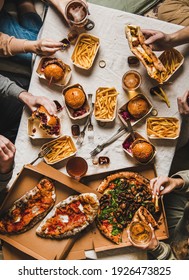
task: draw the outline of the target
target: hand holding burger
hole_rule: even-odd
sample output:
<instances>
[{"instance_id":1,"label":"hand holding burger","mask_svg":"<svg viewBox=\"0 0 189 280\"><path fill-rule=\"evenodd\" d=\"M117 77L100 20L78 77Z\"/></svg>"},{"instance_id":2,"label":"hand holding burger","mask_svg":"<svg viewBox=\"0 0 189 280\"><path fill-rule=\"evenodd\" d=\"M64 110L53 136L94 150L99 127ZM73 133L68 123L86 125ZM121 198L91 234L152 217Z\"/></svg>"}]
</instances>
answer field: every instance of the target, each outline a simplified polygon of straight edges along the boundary
<instances>
[{"instance_id":1,"label":"hand holding burger","mask_svg":"<svg viewBox=\"0 0 189 280\"><path fill-rule=\"evenodd\" d=\"M43 96L35 96L30 93L24 91L20 93L19 98L22 102L26 104L31 111L33 112L41 105L43 105L47 110L50 115L55 115L57 111L57 108L54 102L51 100Z\"/></svg>"}]
</instances>

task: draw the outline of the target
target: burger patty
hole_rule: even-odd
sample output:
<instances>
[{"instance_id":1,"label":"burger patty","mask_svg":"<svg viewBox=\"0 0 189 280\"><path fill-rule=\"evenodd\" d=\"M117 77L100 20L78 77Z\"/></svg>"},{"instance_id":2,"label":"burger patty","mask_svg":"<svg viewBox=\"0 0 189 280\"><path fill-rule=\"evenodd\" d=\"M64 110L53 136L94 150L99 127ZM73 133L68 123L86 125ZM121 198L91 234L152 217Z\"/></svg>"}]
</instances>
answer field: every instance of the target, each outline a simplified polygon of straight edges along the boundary
<instances>
[{"instance_id":1,"label":"burger patty","mask_svg":"<svg viewBox=\"0 0 189 280\"><path fill-rule=\"evenodd\" d=\"M61 61L57 60L59 59L53 58L55 59L48 60L44 62L42 68L46 68L48 65L55 64L59 66L64 70L65 70L65 68L62 64Z\"/></svg>"}]
</instances>

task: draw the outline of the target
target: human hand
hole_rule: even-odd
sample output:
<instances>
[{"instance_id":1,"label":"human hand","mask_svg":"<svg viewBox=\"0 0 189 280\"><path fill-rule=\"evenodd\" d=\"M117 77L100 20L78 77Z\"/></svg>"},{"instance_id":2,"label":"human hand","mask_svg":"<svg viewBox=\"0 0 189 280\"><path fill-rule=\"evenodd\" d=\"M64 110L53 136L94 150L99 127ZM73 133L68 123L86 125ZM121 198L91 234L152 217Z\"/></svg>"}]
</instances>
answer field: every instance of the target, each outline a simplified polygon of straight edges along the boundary
<instances>
[{"instance_id":1,"label":"human hand","mask_svg":"<svg viewBox=\"0 0 189 280\"><path fill-rule=\"evenodd\" d=\"M19 98L19 99L27 105L32 112L36 110L40 105L42 105L46 108L50 115L55 115L57 111L57 108L54 102L46 97L42 96L34 96L30 93L24 91L20 93Z\"/></svg>"},{"instance_id":2,"label":"human hand","mask_svg":"<svg viewBox=\"0 0 189 280\"><path fill-rule=\"evenodd\" d=\"M65 9L66 5L72 0L66 0L62 1L56 0L50 0L51 4L53 4L57 10L61 13L66 20L68 20L65 14ZM88 4L86 0L79 0L80 2L84 2L84 3L88 8ZM76 8L76 12L78 9L79 8Z\"/></svg>"},{"instance_id":3,"label":"human hand","mask_svg":"<svg viewBox=\"0 0 189 280\"><path fill-rule=\"evenodd\" d=\"M178 109L180 114L183 115L187 116L188 115L189 117L189 91L186 91L183 96L177 98Z\"/></svg>"},{"instance_id":4,"label":"human hand","mask_svg":"<svg viewBox=\"0 0 189 280\"><path fill-rule=\"evenodd\" d=\"M154 196L159 195L163 195L172 192L174 189L182 187L184 183L184 180L181 178L173 178L165 176L159 176L161 177L157 177L150 180L150 184L152 191L153 189L153 194Z\"/></svg>"},{"instance_id":5,"label":"human hand","mask_svg":"<svg viewBox=\"0 0 189 280\"><path fill-rule=\"evenodd\" d=\"M37 55L42 55L47 56L52 55L56 53L56 51L61 50L63 46L63 43L54 41L50 39L41 39L39 40L33 42L35 42L34 51Z\"/></svg>"},{"instance_id":6,"label":"human hand","mask_svg":"<svg viewBox=\"0 0 189 280\"><path fill-rule=\"evenodd\" d=\"M144 43L150 46L152 50L157 51L161 51L167 49L172 48L171 43L170 35L162 32L160 31L148 29L143 29L142 32L146 39Z\"/></svg>"},{"instance_id":7,"label":"human hand","mask_svg":"<svg viewBox=\"0 0 189 280\"><path fill-rule=\"evenodd\" d=\"M0 136L0 172L1 174L5 174L11 171L13 167L15 154L16 150L15 145L5 137L1 135Z\"/></svg>"},{"instance_id":8,"label":"human hand","mask_svg":"<svg viewBox=\"0 0 189 280\"><path fill-rule=\"evenodd\" d=\"M131 244L135 247L145 250L151 250L155 249L158 245L158 241L156 236L155 233L155 232L151 224L149 224L150 227L152 231L152 237L150 241L148 241L150 242L144 245L137 245L134 243L133 242L130 236L130 232L128 230L128 238Z\"/></svg>"}]
</instances>

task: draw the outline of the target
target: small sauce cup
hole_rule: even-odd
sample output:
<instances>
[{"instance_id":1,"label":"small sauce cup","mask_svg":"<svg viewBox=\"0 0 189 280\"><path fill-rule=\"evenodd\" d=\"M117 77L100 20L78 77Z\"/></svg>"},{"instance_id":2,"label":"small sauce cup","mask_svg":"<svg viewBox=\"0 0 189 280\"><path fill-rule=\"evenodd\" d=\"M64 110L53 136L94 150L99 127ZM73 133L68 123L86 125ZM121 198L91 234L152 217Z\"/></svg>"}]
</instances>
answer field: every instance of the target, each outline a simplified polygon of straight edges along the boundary
<instances>
[{"instance_id":1,"label":"small sauce cup","mask_svg":"<svg viewBox=\"0 0 189 280\"><path fill-rule=\"evenodd\" d=\"M72 157L74 158L70 158L67 163L66 166L67 173L73 178L79 181L81 178L82 177L86 174L88 169L88 165L85 159L81 157Z\"/></svg>"},{"instance_id":2,"label":"small sauce cup","mask_svg":"<svg viewBox=\"0 0 189 280\"><path fill-rule=\"evenodd\" d=\"M122 80L122 86L124 90L131 91L135 90L140 87L142 79L140 73L134 70L131 70L127 72L123 75Z\"/></svg>"},{"instance_id":3,"label":"small sauce cup","mask_svg":"<svg viewBox=\"0 0 189 280\"><path fill-rule=\"evenodd\" d=\"M150 227L150 226L145 223L141 221L134 221L133 223L132 221L129 227L129 234L132 241L136 246L142 246L147 245L150 241L152 237L152 231Z\"/></svg>"}]
</instances>

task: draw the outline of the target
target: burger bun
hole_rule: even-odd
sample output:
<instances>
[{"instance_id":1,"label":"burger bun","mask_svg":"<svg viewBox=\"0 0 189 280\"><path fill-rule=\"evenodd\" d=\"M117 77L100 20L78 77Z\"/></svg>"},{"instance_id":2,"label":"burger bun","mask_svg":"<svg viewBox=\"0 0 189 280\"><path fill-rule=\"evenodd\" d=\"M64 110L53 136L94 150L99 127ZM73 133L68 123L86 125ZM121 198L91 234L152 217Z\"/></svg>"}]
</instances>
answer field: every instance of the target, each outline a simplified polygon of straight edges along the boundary
<instances>
[{"instance_id":1,"label":"burger bun","mask_svg":"<svg viewBox=\"0 0 189 280\"><path fill-rule=\"evenodd\" d=\"M128 102L127 109L130 115L134 117L135 119L139 119L146 115L148 113L149 109L149 104L144 98L140 97L137 97L132 99Z\"/></svg>"},{"instance_id":2,"label":"burger bun","mask_svg":"<svg viewBox=\"0 0 189 280\"><path fill-rule=\"evenodd\" d=\"M85 94L82 89L75 87L68 89L65 93L64 98L65 96L65 101L68 106L75 110L80 108L84 105L86 98Z\"/></svg>"},{"instance_id":3,"label":"burger bun","mask_svg":"<svg viewBox=\"0 0 189 280\"><path fill-rule=\"evenodd\" d=\"M153 157L154 153L154 148L151 143L144 139L138 138L131 144L131 150L134 158L138 161L142 163L147 163Z\"/></svg>"},{"instance_id":4,"label":"burger bun","mask_svg":"<svg viewBox=\"0 0 189 280\"><path fill-rule=\"evenodd\" d=\"M55 64L50 64L45 67L44 72L45 78L50 81L52 80L52 81L56 83L57 82L61 80L64 76L64 72L65 73L62 67L54 63Z\"/></svg>"}]
</instances>

